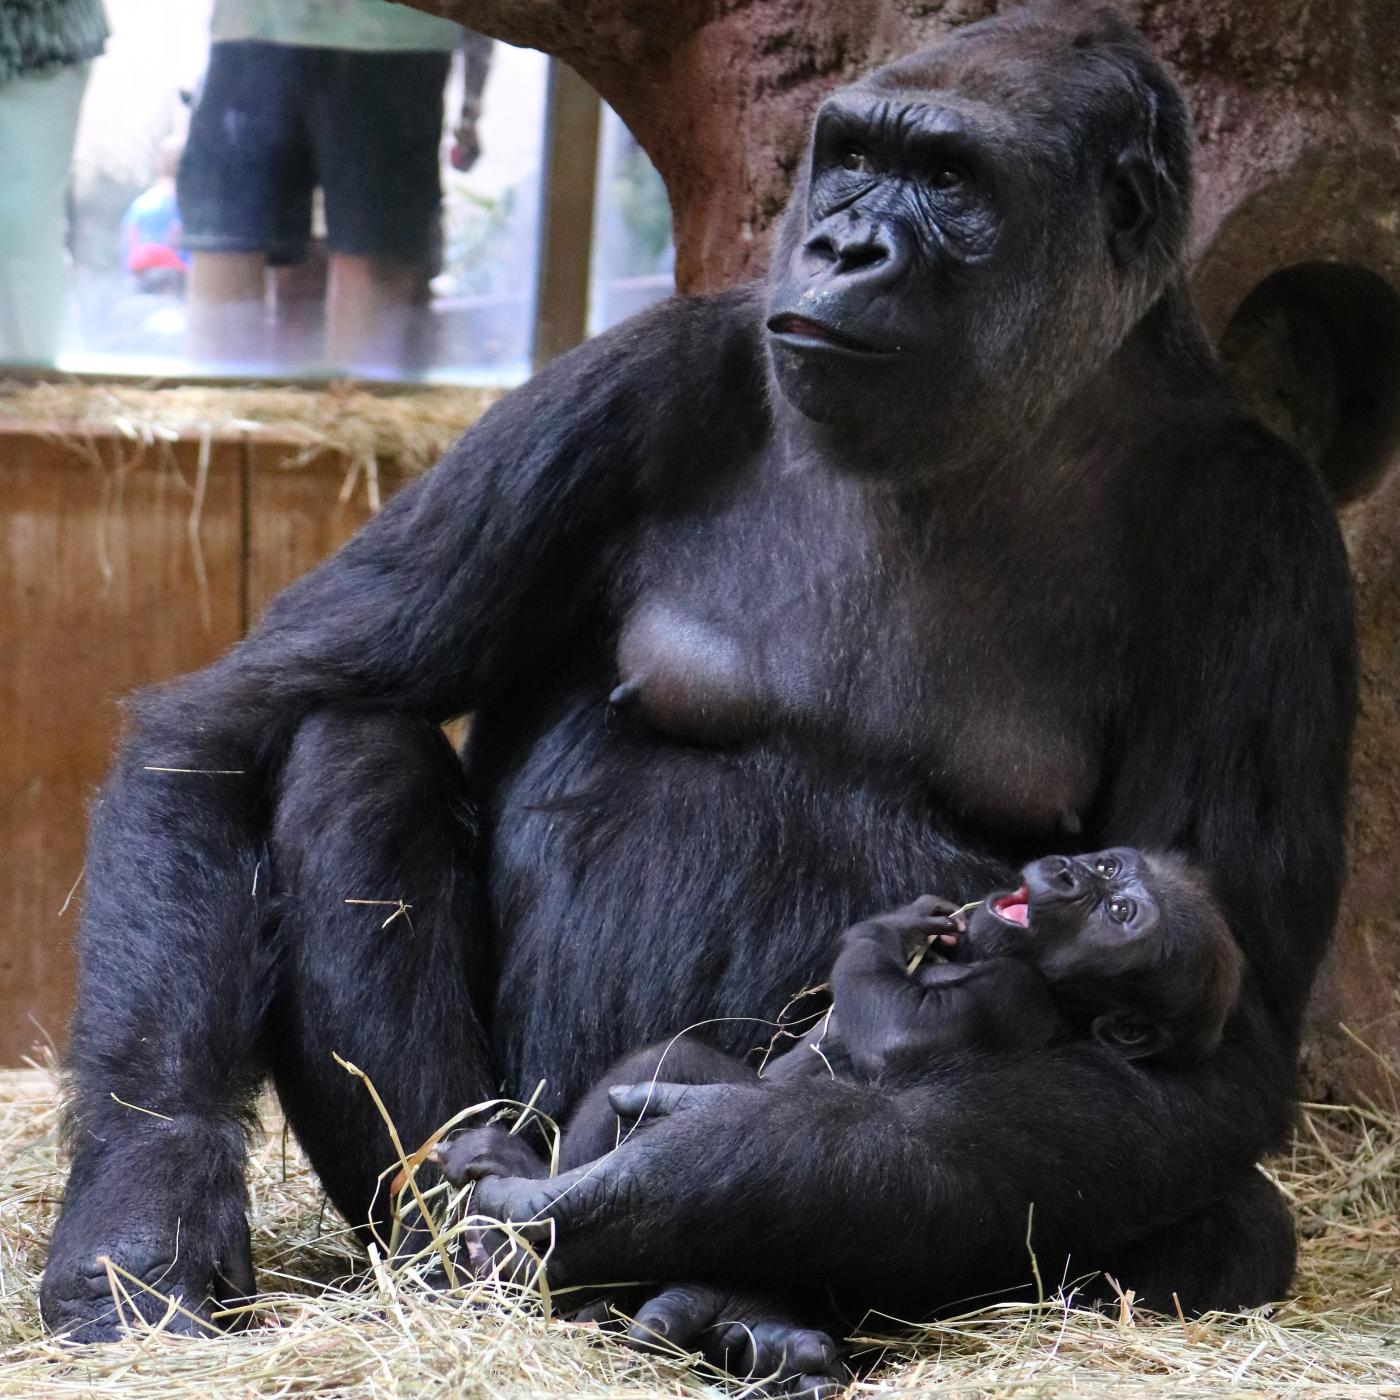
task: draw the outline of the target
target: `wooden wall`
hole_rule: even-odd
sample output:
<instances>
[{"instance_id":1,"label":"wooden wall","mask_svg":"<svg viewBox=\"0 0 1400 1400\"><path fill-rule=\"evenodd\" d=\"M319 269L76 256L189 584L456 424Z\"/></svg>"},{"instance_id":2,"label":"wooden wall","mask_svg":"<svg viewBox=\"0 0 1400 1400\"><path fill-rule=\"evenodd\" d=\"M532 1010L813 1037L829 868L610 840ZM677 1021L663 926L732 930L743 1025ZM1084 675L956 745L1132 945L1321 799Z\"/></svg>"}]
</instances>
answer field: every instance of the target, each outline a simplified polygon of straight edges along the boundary
<instances>
[{"instance_id":1,"label":"wooden wall","mask_svg":"<svg viewBox=\"0 0 1400 1400\"><path fill-rule=\"evenodd\" d=\"M235 641L279 589L341 544L370 514L365 481L342 500L349 464L332 453L292 468L288 446L231 438L204 450L192 439L141 452L121 435L74 443L57 435L8 429L0 435L0 886L0 1066L16 1065L46 1039L62 1045L71 1005L87 804L109 763L121 720L118 700L132 689L205 665ZM379 487L386 496L403 478L380 465Z\"/></svg>"}]
</instances>

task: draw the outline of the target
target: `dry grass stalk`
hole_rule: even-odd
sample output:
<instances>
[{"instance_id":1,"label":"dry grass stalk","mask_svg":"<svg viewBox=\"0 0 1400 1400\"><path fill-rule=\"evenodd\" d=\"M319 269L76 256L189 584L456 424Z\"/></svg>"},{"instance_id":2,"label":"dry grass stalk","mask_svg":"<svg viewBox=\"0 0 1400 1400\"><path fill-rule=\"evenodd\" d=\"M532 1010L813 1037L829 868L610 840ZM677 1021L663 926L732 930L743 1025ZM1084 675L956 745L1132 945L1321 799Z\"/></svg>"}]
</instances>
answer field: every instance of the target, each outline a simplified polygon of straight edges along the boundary
<instances>
[{"instance_id":1,"label":"dry grass stalk","mask_svg":"<svg viewBox=\"0 0 1400 1400\"><path fill-rule=\"evenodd\" d=\"M286 468L296 469L327 453L337 453L351 463L344 488L348 498L362 479L371 508L378 508L380 463L392 462L398 470L413 473L427 469L501 393L499 389L458 387L369 390L351 381L306 388L256 385L150 387L76 382L31 384L0 383L0 425L19 426L65 439L95 455L96 440L118 437L125 442L115 479L149 456L161 460L172 442L184 437L201 443L201 474L207 474L209 443L215 439L245 436L287 445Z\"/></svg>"},{"instance_id":2,"label":"dry grass stalk","mask_svg":"<svg viewBox=\"0 0 1400 1400\"><path fill-rule=\"evenodd\" d=\"M35 1301L38 1276L61 1189L53 1076L35 1070L0 1074L0 1398L51 1396L151 1400L314 1395L340 1400L433 1394L470 1396L693 1397L743 1392L677 1363L631 1354L588 1327L544 1319L536 1303L504 1285L466 1284L464 1302L425 1293L410 1281L425 1259L405 1267L380 1250L368 1261L330 1211L271 1105L250 1163L251 1220L263 1296L239 1311L252 1326L212 1342L150 1333L120 1345L72 1352L43 1337ZM1188 1320L1152 1318L1136 1311L1129 1296L1110 1316L1073 1310L1057 1295L1037 1305L986 1305L957 1319L906 1331L897 1341L871 1339L883 1359L873 1374L853 1386L853 1395L1021 1397L1058 1396L1400 1396L1400 1118L1368 1109L1307 1108L1292 1150L1269 1168L1294 1203L1303 1237L1296 1295L1273 1313ZM138 1287L114 1270L114 1290Z\"/></svg>"}]
</instances>

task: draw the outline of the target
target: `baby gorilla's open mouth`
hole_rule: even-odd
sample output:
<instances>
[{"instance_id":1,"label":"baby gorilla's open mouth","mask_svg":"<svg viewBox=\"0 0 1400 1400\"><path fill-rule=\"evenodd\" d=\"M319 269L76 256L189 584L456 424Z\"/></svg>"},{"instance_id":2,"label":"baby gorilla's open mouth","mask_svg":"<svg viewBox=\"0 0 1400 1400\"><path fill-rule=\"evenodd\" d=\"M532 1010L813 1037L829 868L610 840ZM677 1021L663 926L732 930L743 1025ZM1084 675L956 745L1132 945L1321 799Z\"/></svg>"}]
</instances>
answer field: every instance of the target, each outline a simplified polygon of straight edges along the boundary
<instances>
[{"instance_id":1,"label":"baby gorilla's open mouth","mask_svg":"<svg viewBox=\"0 0 1400 1400\"><path fill-rule=\"evenodd\" d=\"M1014 892L992 898L988 903L993 913L1006 922L1023 927L1029 927L1029 892L1024 884Z\"/></svg>"}]
</instances>

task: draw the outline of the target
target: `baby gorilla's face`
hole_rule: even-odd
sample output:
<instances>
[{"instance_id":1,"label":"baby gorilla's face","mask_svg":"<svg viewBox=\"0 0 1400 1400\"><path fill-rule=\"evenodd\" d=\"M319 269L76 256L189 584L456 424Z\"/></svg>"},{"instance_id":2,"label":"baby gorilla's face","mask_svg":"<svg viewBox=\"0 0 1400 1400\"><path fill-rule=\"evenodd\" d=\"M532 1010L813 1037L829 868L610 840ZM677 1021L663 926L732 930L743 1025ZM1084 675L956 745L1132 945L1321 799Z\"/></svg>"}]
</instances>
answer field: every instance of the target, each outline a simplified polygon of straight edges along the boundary
<instances>
[{"instance_id":1,"label":"baby gorilla's face","mask_svg":"<svg viewBox=\"0 0 1400 1400\"><path fill-rule=\"evenodd\" d=\"M1132 1058L1170 1053L1180 1064L1198 1061L1218 1046L1227 1016L1237 1000L1241 973L1240 953L1204 881L1176 856L1116 848L1078 856L1051 856L1026 866L1018 890L990 896L967 921L970 946L988 949L982 956L1010 953L1033 963L1064 1002L1089 1019L1094 1037Z\"/></svg>"},{"instance_id":2,"label":"baby gorilla's face","mask_svg":"<svg viewBox=\"0 0 1400 1400\"><path fill-rule=\"evenodd\" d=\"M1017 890L991 895L972 917L987 926L992 920L1005 931L1023 930L1026 951L1049 975L1085 960L1131 966L1149 958L1162 913L1154 886L1155 873L1148 858L1133 849L1117 848L1078 856L1050 856L1027 865L1022 872L1023 883Z\"/></svg>"}]
</instances>

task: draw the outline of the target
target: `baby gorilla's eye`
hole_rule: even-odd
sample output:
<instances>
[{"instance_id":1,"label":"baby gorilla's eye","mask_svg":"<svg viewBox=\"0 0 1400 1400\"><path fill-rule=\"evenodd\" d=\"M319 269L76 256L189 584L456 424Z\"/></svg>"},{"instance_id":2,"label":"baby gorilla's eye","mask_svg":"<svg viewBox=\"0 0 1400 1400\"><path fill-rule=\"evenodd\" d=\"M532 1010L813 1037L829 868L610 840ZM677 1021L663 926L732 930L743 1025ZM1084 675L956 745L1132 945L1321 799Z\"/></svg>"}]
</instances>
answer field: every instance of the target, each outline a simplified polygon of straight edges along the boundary
<instances>
[{"instance_id":1,"label":"baby gorilla's eye","mask_svg":"<svg viewBox=\"0 0 1400 1400\"><path fill-rule=\"evenodd\" d=\"M1110 918L1119 924L1128 922L1136 911L1136 906L1132 900L1124 897L1114 897L1108 905Z\"/></svg>"},{"instance_id":2,"label":"baby gorilla's eye","mask_svg":"<svg viewBox=\"0 0 1400 1400\"><path fill-rule=\"evenodd\" d=\"M1106 878L1111 878L1119 872L1121 864L1117 858L1112 856L1099 856L1094 863L1094 867L1097 873Z\"/></svg>"},{"instance_id":3,"label":"baby gorilla's eye","mask_svg":"<svg viewBox=\"0 0 1400 1400\"><path fill-rule=\"evenodd\" d=\"M867 153L860 146L852 145L845 148L841 157L841 167L845 170L856 173L868 174L873 172L873 165Z\"/></svg>"}]
</instances>

